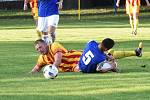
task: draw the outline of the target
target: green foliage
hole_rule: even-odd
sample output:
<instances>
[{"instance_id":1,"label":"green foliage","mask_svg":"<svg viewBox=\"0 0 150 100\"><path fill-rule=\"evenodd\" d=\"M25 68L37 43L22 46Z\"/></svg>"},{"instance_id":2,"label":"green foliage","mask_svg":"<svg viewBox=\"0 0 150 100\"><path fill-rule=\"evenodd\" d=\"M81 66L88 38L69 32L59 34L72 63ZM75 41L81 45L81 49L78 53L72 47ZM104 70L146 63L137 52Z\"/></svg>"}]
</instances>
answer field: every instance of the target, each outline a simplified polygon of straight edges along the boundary
<instances>
[{"instance_id":1,"label":"green foliage","mask_svg":"<svg viewBox=\"0 0 150 100\"><path fill-rule=\"evenodd\" d=\"M0 100L148 100L150 97L149 93L150 91L150 73L150 66L149 62L150 56L150 39L149 41L150 34L149 30L150 24L149 25L150 20L148 16L150 16L150 13L145 12L141 12L140 17L140 24L138 30L138 35L134 36L130 34L130 26L128 23L128 17L124 14L120 13L115 17L111 9L111 13L101 14L94 14L92 15L88 14L84 14L79 22L76 15L65 15L60 16L60 22L59 26L57 30L57 41L61 43L68 49L83 49L86 42L93 39L99 41L100 41L104 38L108 37L112 38L116 41L115 50L133 50L137 47L139 42L141 41L144 43L143 56L142 58L132 57L118 60L118 65L120 69L121 69L119 73L93 74L87 74L70 72L66 73L60 73L56 79L52 80L45 80L41 72L38 74L31 75L27 73L33 68L33 67L36 62L38 54L34 49L33 42L37 39L37 35L35 33L35 27L32 19L28 17L28 18L21 17L12 19L0 19ZM142 68L143 65L146 65L146 67Z\"/></svg>"}]
</instances>

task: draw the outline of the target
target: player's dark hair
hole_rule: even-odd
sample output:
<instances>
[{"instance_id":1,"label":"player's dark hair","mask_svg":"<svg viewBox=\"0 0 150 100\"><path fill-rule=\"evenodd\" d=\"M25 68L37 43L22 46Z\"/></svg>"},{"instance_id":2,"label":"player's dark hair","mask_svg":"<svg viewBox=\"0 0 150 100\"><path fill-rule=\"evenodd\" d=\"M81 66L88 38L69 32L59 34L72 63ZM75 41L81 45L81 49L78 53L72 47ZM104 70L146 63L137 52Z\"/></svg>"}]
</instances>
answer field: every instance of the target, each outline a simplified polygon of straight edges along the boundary
<instances>
[{"instance_id":1,"label":"player's dark hair","mask_svg":"<svg viewBox=\"0 0 150 100\"><path fill-rule=\"evenodd\" d=\"M39 39L35 41L34 44L43 43L45 43L45 41L41 39Z\"/></svg>"},{"instance_id":2,"label":"player's dark hair","mask_svg":"<svg viewBox=\"0 0 150 100\"><path fill-rule=\"evenodd\" d=\"M110 38L105 38L102 42L103 47L107 48L108 50L112 48L113 47L115 43L114 40L113 40Z\"/></svg>"}]
</instances>

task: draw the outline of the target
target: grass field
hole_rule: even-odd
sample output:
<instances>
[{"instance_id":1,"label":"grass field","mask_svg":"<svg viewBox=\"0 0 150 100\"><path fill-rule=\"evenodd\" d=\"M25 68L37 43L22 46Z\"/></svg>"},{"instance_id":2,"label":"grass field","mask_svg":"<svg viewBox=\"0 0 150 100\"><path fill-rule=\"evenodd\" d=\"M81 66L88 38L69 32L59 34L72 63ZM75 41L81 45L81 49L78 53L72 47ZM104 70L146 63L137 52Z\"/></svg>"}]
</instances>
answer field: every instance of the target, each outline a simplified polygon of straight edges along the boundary
<instances>
[{"instance_id":1,"label":"grass field","mask_svg":"<svg viewBox=\"0 0 150 100\"><path fill-rule=\"evenodd\" d=\"M129 33L131 32L130 27L128 23L128 18L121 9L118 15L114 16L112 9L98 9L105 12L99 13L98 14L98 10L94 10L96 12L88 14L94 11L90 10L83 10L84 15L82 15L80 21L77 20L77 16L73 13L67 13L71 11L63 11L60 20L59 26L57 30L57 41L61 43L68 49L83 49L86 42L90 40L95 40L100 41L104 38L108 37L112 38L116 41L115 50L133 50L137 47L139 42L141 41L144 43L143 56L140 58L136 57L132 57L118 60L118 65L120 69L119 73L93 74L74 73L72 72L64 73L60 73L56 79L52 80L46 80L43 76L41 71L39 74L32 75L28 75L28 73L33 67L37 60L38 54L34 49L33 42L37 39L37 35L35 33L35 29L32 18L29 16L29 12L24 15L28 17L26 18L22 17L23 12L9 14L10 12L8 11L4 13L0 12L0 100L149 100L150 96L150 56L150 17L149 8L142 8L140 15L140 23L137 36L133 36ZM143 64L147 67L142 68Z\"/></svg>"}]
</instances>

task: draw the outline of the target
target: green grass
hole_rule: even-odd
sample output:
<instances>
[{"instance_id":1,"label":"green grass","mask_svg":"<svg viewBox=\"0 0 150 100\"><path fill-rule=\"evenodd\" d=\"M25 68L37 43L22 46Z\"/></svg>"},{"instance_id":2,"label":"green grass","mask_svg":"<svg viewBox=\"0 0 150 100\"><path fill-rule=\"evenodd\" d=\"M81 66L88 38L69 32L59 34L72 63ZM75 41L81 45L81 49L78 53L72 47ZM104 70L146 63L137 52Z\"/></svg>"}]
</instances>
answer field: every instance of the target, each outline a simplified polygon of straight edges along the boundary
<instances>
[{"instance_id":1,"label":"green grass","mask_svg":"<svg viewBox=\"0 0 150 100\"><path fill-rule=\"evenodd\" d=\"M143 56L142 58L132 57L118 60L118 65L120 69L121 69L119 73L93 74L74 73L72 72L64 73L60 73L56 79L52 80L46 80L43 76L41 71L39 74L31 75L27 74L33 67L37 60L38 54L34 49L33 43L37 38L33 21L31 17L27 17L31 13L27 12L25 16L26 17L19 17L24 15L22 11L20 14L12 13L8 17L9 11L0 14L9 18L5 19L0 16L0 100L149 100L150 96L149 94L150 90L150 62L149 64L150 56L150 33L149 29L150 25L150 18L149 20L150 13L147 12L149 8L143 8L140 14L140 23L137 36L132 36L130 33L130 27L128 23L128 16L125 15L122 9L120 11L118 15L114 17L112 8L107 10L99 9L103 12L98 14L98 10L89 10L89 13L87 10L83 10L83 14L80 21L78 21L76 15L70 11L63 11L60 17L60 21L59 26L57 30L57 41L61 43L68 49L83 49L86 42L93 39L99 41L100 41L104 38L108 37L112 38L116 41L115 50L133 50L137 47L139 42L141 41L144 43ZM140 67L143 65L147 66L144 68ZM15 19L14 16L20 16Z\"/></svg>"}]
</instances>

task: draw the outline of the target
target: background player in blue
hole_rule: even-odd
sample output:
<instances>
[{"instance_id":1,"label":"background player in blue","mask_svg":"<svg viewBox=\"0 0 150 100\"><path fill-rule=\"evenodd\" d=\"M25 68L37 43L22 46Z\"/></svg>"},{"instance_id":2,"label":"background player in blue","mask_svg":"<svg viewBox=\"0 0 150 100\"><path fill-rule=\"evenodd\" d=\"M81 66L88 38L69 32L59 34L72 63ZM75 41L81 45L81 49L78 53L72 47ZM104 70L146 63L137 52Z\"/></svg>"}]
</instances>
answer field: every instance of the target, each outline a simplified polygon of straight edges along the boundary
<instances>
[{"instance_id":1,"label":"background player in blue","mask_svg":"<svg viewBox=\"0 0 150 100\"><path fill-rule=\"evenodd\" d=\"M57 27L59 20L59 9L63 8L62 7L62 4L63 0L39 0L38 5L39 9L38 7L38 25L37 29L41 32L43 33L42 39L48 44L51 42L54 42L55 40L55 33L56 35L55 31ZM50 38L49 36L50 33Z\"/></svg>"},{"instance_id":2,"label":"background player in blue","mask_svg":"<svg viewBox=\"0 0 150 100\"><path fill-rule=\"evenodd\" d=\"M110 57L106 55L104 52L112 48L114 45L115 44L113 40L109 38L107 38L103 40L102 43L97 43L96 41L92 41L88 42L83 52L81 57L80 58L78 65L79 66L79 70L80 70L85 73L93 73L98 71L96 71L97 65L97 64L102 62L106 60L107 57Z\"/></svg>"}]
</instances>

